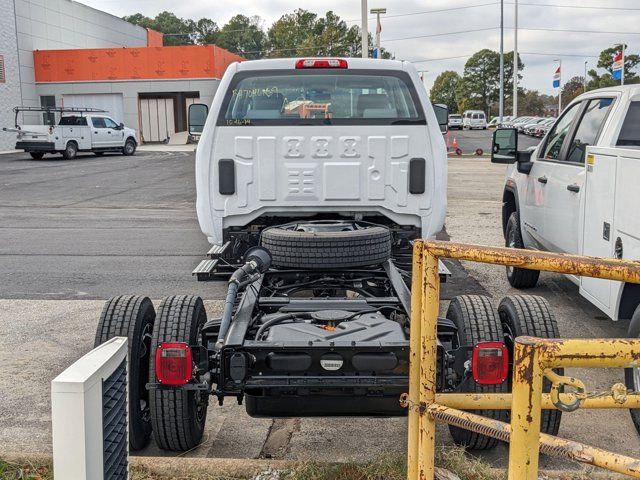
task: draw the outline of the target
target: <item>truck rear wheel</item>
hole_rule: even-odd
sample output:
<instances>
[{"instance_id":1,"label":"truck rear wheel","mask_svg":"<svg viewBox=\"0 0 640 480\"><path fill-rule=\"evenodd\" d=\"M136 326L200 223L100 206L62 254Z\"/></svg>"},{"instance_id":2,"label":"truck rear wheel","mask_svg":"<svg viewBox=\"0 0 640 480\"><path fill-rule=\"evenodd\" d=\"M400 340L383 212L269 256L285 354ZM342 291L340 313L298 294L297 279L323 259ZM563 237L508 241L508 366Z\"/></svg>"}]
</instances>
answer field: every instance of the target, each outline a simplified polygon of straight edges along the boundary
<instances>
[{"instance_id":1,"label":"truck rear wheel","mask_svg":"<svg viewBox=\"0 0 640 480\"><path fill-rule=\"evenodd\" d=\"M391 233L387 227L350 221L328 220L283 225L265 229L261 235L261 244L271 252L274 266L285 268L308 269L364 267L382 264L391 257Z\"/></svg>"},{"instance_id":2,"label":"truck rear wheel","mask_svg":"<svg viewBox=\"0 0 640 480\"><path fill-rule=\"evenodd\" d=\"M506 271L508 280L512 287L522 289L535 287L538 281L540 273L539 271L507 266ZM521 234L519 216L518 212L513 212L508 220L506 228L506 246L510 248L524 249L524 245Z\"/></svg>"},{"instance_id":3,"label":"truck rear wheel","mask_svg":"<svg viewBox=\"0 0 640 480\"><path fill-rule=\"evenodd\" d=\"M488 297L477 295L462 295L453 298L450 303L446 317L454 322L458 330L458 345L454 345L454 349L460 346L471 346L482 341L503 341L503 333L498 314ZM448 427L455 443L459 444L471 449L482 450L490 449L496 446L499 441L493 438L453 426ZM499 385L479 385L470 377L458 391L465 393L504 393L509 390L506 382ZM505 410L475 410L474 413L505 422L507 415Z\"/></svg>"},{"instance_id":4,"label":"truck rear wheel","mask_svg":"<svg viewBox=\"0 0 640 480\"><path fill-rule=\"evenodd\" d=\"M640 391L640 368L627 368L625 371L625 383L627 388L634 392ZM633 315L629 326L628 335L629 338L637 339L640 338L640 304L636 309ZM640 435L640 409L630 409L629 411L636 430Z\"/></svg>"},{"instance_id":5,"label":"truck rear wheel","mask_svg":"<svg viewBox=\"0 0 640 480\"><path fill-rule=\"evenodd\" d=\"M556 320L547 301L543 297L526 295L515 295L505 297L500 303L498 311L505 337L504 339L510 355L509 392L512 388L513 356L515 338L522 335L544 338L559 338L560 336ZM541 432L556 436L560 426L562 412L558 410L542 410L541 425ZM543 391L550 392L551 382L545 378L543 382ZM557 374L564 375L564 369L553 369Z\"/></svg>"},{"instance_id":6,"label":"truck rear wheel","mask_svg":"<svg viewBox=\"0 0 640 480\"><path fill-rule=\"evenodd\" d=\"M128 295L110 298L106 303L101 314L94 343L96 347L113 338L119 336L127 337L128 341L129 399L129 443L132 450L140 450L148 444L151 434L151 425L149 405L149 393L145 386L149 377L149 371L152 333L156 315L152 302L147 297Z\"/></svg>"},{"instance_id":7,"label":"truck rear wheel","mask_svg":"<svg viewBox=\"0 0 640 480\"><path fill-rule=\"evenodd\" d=\"M200 390L188 390L177 387L169 389L151 389L150 394L151 420L154 439L159 447L166 450L185 451L193 448L200 444L203 435L208 403L208 392ZM202 299L196 296L183 295L167 297L161 302L155 327L153 332L152 351L154 355L161 342L182 342L192 345L201 344L201 336L202 328L206 321L206 313ZM149 375L149 383L157 383L155 372L155 362L152 360Z\"/></svg>"},{"instance_id":8,"label":"truck rear wheel","mask_svg":"<svg viewBox=\"0 0 640 480\"><path fill-rule=\"evenodd\" d=\"M78 149L78 147L76 143L72 141L68 142L65 149L62 153L64 159L68 160L75 159L77 155Z\"/></svg>"},{"instance_id":9,"label":"truck rear wheel","mask_svg":"<svg viewBox=\"0 0 640 480\"><path fill-rule=\"evenodd\" d=\"M39 160L43 158L44 154L43 152L30 152L30 156L34 159Z\"/></svg>"}]
</instances>

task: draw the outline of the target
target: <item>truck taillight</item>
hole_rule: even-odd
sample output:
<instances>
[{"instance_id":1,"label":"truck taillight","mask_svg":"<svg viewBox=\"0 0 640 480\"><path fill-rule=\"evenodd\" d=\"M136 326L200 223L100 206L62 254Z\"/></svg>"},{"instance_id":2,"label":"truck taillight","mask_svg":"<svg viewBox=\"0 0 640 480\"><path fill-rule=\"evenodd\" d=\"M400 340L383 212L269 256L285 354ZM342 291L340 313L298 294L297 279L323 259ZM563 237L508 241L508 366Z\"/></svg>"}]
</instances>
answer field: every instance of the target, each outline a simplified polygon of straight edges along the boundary
<instances>
[{"instance_id":1,"label":"truck taillight","mask_svg":"<svg viewBox=\"0 0 640 480\"><path fill-rule=\"evenodd\" d=\"M480 342L474 346L472 356L472 372L474 380L481 385L495 385L500 384L506 380L508 375L509 367L508 360L509 362L508 351L504 343L500 342Z\"/></svg>"},{"instance_id":2,"label":"truck taillight","mask_svg":"<svg viewBox=\"0 0 640 480\"><path fill-rule=\"evenodd\" d=\"M155 358L156 376L159 383L170 386L178 386L186 384L192 378L192 371L193 367L191 350L186 343L170 342L163 342L157 348Z\"/></svg>"},{"instance_id":3,"label":"truck taillight","mask_svg":"<svg viewBox=\"0 0 640 480\"><path fill-rule=\"evenodd\" d=\"M299 59L296 63L296 69L321 68L340 68L344 69L348 68L347 60L343 59Z\"/></svg>"}]
</instances>

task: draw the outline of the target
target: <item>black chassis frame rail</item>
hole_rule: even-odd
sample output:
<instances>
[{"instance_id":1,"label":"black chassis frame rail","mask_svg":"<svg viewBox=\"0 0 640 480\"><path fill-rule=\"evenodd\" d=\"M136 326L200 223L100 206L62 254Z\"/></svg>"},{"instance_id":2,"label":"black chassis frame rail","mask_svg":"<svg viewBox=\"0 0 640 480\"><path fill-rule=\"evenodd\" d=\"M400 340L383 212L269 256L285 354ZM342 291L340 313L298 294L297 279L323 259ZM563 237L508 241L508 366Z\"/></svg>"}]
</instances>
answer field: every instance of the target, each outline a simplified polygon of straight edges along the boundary
<instances>
[{"instance_id":1,"label":"black chassis frame rail","mask_svg":"<svg viewBox=\"0 0 640 480\"><path fill-rule=\"evenodd\" d=\"M223 346L217 357L214 383L218 386L214 393L221 404L225 396L234 396L241 400L245 392L271 390L279 392L295 391L300 392L316 390L328 391L344 389L351 389L362 394L379 395L386 390L402 392L408 387L408 373L409 341L382 345L377 342L350 344L290 342L271 342L247 340L247 335L256 306L273 311L283 308L288 312L338 309L336 310L359 311L382 306L393 306L410 314L410 291L399 270L390 259L376 270L377 274L388 279L396 295L391 297L345 298L296 298L280 296L274 297L260 296L262 285L266 275L280 273L271 271L260 277L244 290L243 297L237 307ZM398 360L397 368L387 374L377 374L373 372L356 372L352 370L343 374L337 374L323 370L319 367L302 373L275 373L266 368L266 356L281 353L300 353L310 356L312 365L318 366L320 357L328 353L339 353L349 365L354 355L363 352L370 354L394 354ZM446 353L445 345L439 344L439 384L443 389L447 384L445 363ZM447 319L441 319L443 331L448 332L455 328ZM361 273L371 273L370 269Z\"/></svg>"}]
</instances>

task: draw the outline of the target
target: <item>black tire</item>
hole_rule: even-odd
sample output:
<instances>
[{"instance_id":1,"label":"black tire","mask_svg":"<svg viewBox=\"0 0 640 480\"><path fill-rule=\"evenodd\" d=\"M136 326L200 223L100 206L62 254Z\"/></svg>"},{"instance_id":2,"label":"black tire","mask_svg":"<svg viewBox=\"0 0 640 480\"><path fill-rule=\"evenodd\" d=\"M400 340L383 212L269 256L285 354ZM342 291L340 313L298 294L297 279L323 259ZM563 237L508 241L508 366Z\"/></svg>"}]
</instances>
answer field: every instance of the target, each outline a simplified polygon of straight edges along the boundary
<instances>
[{"instance_id":1,"label":"black tire","mask_svg":"<svg viewBox=\"0 0 640 480\"><path fill-rule=\"evenodd\" d=\"M505 337L505 343L510 353L509 391L512 389L512 367L514 343L515 338L519 336L533 336L543 338L559 338L560 336L556 320L547 301L543 297L527 295L512 295L504 298L500 303L498 311ZM558 410L542 410L541 427L541 432L556 436L560 426L562 412ZM550 392L551 382L545 378L543 382L543 388L545 392ZM553 370L562 376L565 371L561 368Z\"/></svg>"},{"instance_id":2,"label":"black tire","mask_svg":"<svg viewBox=\"0 0 640 480\"><path fill-rule=\"evenodd\" d=\"M131 156L135 154L137 148L137 144L135 140L134 140L130 138L128 139L127 139L124 146L122 150L123 155L127 156Z\"/></svg>"},{"instance_id":3,"label":"black tire","mask_svg":"<svg viewBox=\"0 0 640 480\"><path fill-rule=\"evenodd\" d=\"M202 439L206 418L208 399L208 392L174 388L169 389L153 389L150 393L151 420L155 442L161 449L177 451L187 451L199 445ZM183 295L167 297L161 302L153 334L152 349L154 355L159 344L163 342L184 342L190 345L195 345L201 342L201 330L206 321L206 312L201 298L196 296ZM152 360L149 375L149 383L157 383L155 372L155 362Z\"/></svg>"},{"instance_id":4,"label":"black tire","mask_svg":"<svg viewBox=\"0 0 640 480\"><path fill-rule=\"evenodd\" d=\"M362 267L378 265L388 260L391 255L391 233L387 227L343 221L320 221L285 225L269 228L263 231L261 237L261 244L271 252L274 266L283 268L306 269L324 269Z\"/></svg>"},{"instance_id":5,"label":"black tire","mask_svg":"<svg viewBox=\"0 0 640 480\"><path fill-rule=\"evenodd\" d=\"M97 152L93 152L95 156L100 157L104 155L104 152L99 152L99 151Z\"/></svg>"},{"instance_id":6,"label":"black tire","mask_svg":"<svg viewBox=\"0 0 640 480\"><path fill-rule=\"evenodd\" d=\"M506 271L508 280L512 287L520 289L532 288L536 286L539 278L540 272L536 270L532 270L507 266ZM521 234L519 215L517 212L513 212L508 220L505 233L505 243L507 247L513 248L524 249L524 245Z\"/></svg>"},{"instance_id":7,"label":"black tire","mask_svg":"<svg viewBox=\"0 0 640 480\"><path fill-rule=\"evenodd\" d=\"M69 141L71 142L68 142L65 149L62 153L64 159L69 160L75 159L77 155L78 151L78 145L73 141Z\"/></svg>"},{"instance_id":8,"label":"black tire","mask_svg":"<svg viewBox=\"0 0 640 480\"><path fill-rule=\"evenodd\" d=\"M114 337L123 336L128 338L129 402L129 443L131 450L140 450L148 444L151 434L151 424L149 402L149 393L145 386L149 377L149 371L152 333L156 315L152 302L147 297L129 295L109 298L103 309L97 329L94 346L98 346Z\"/></svg>"},{"instance_id":9,"label":"black tire","mask_svg":"<svg viewBox=\"0 0 640 480\"><path fill-rule=\"evenodd\" d=\"M503 333L498 313L488 297L477 295L461 295L453 298L450 303L446 317L454 322L458 330L458 346L471 346L482 341L503 341ZM493 438L453 426L448 427L455 443L476 450L485 450L493 448L498 444L498 440ZM468 379L458 391L466 393L508 393L507 381L499 385L479 385L472 379ZM507 418L506 410L475 410L474 413L505 422Z\"/></svg>"},{"instance_id":10,"label":"black tire","mask_svg":"<svg viewBox=\"0 0 640 480\"><path fill-rule=\"evenodd\" d=\"M640 390L640 368L627 368L625 371L625 383L628 389L635 392ZM640 338L640 306L638 306L633 314L628 331L628 337L636 339ZM638 433L640 434L640 409L630 409L629 411L634 425ZM636 374L634 379L634 373Z\"/></svg>"},{"instance_id":11,"label":"black tire","mask_svg":"<svg viewBox=\"0 0 640 480\"><path fill-rule=\"evenodd\" d=\"M43 158L44 154L43 152L29 152L31 157L36 160L39 160Z\"/></svg>"}]
</instances>

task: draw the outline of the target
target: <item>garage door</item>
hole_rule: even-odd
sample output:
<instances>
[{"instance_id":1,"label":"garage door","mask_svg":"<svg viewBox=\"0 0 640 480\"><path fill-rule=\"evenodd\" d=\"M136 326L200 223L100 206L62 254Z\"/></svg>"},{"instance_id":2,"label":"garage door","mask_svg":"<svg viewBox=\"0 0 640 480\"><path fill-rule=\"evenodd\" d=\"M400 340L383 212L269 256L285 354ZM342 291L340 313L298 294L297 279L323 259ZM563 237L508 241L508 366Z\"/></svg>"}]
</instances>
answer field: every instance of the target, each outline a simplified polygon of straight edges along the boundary
<instances>
[{"instance_id":1,"label":"garage door","mask_svg":"<svg viewBox=\"0 0 640 480\"><path fill-rule=\"evenodd\" d=\"M107 115L117 122L115 123L120 123L124 121L123 106L123 98L122 94L63 94L63 103L64 107L91 108L96 108L108 111Z\"/></svg>"},{"instance_id":2,"label":"garage door","mask_svg":"<svg viewBox=\"0 0 640 480\"><path fill-rule=\"evenodd\" d=\"M140 104L140 118L142 137L143 142L162 142L166 140L175 133L174 106L174 100L171 98L143 98L139 100Z\"/></svg>"}]
</instances>

